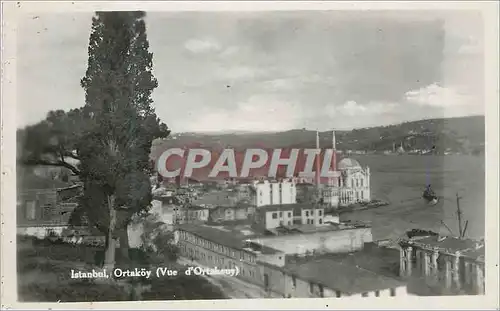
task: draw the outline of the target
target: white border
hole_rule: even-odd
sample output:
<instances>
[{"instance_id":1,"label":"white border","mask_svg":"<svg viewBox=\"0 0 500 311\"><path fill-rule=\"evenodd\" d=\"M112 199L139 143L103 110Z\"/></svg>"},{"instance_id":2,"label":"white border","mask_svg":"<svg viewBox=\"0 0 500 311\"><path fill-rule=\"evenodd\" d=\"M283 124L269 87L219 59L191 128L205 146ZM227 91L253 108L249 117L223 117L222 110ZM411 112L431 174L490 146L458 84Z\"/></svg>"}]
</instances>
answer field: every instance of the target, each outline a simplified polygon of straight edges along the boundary
<instances>
[{"instance_id":1,"label":"white border","mask_svg":"<svg viewBox=\"0 0 500 311\"><path fill-rule=\"evenodd\" d=\"M498 210L498 161L499 157L498 146L498 82L498 44L498 16L499 6L497 1L483 2L455 2L451 1L435 2L428 1L416 2L405 1L395 2L309 2L297 1L265 2L261 1L221 2L212 1L198 2L159 1L155 2L141 1L131 2L65 2L61 1L43 2L21 2L19 7L15 1L2 2L2 53L1 158L1 246L1 274L2 278L1 291L2 308L45 309L185 309L322 309L331 308L354 309L403 309L422 308L499 309L498 294L499 290L498 275L499 271ZM199 301L112 302L52 303L16 303L16 253L15 249L16 233L15 208L16 196L15 154L16 108L16 15L20 12L41 12L46 11L57 12L108 10L183 11L258 11L281 10L365 10L369 9L388 10L480 10L484 17L485 54L486 152L486 225L485 239L487 243L486 256L486 296L432 297L382 298L338 299L334 298L278 299L252 299L250 304L247 300Z\"/></svg>"}]
</instances>

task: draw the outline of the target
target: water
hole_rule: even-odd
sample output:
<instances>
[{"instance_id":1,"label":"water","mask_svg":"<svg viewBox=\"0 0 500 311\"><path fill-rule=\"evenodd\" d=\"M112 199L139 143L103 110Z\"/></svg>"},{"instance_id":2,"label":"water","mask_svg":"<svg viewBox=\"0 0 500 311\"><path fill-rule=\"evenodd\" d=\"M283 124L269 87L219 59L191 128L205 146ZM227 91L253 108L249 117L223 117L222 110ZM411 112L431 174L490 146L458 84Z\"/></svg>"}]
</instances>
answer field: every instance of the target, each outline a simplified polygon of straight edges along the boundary
<instances>
[{"instance_id":1,"label":"water","mask_svg":"<svg viewBox=\"0 0 500 311\"><path fill-rule=\"evenodd\" d=\"M371 156L352 156L363 166L369 166L371 170L371 184L372 198L387 201L391 205L375 209L355 212L342 215L342 219L372 222L374 239L382 239L395 238L403 235L408 230L415 228L431 230L445 234L450 234L449 228L454 235L458 235L458 229L456 195L457 191L461 197L460 204L463 214L463 223L468 220L467 237L478 239L484 237L485 225L485 157L465 156ZM433 189L440 198L440 202L434 206L427 205L421 197L426 184L431 184Z\"/></svg>"}]
</instances>

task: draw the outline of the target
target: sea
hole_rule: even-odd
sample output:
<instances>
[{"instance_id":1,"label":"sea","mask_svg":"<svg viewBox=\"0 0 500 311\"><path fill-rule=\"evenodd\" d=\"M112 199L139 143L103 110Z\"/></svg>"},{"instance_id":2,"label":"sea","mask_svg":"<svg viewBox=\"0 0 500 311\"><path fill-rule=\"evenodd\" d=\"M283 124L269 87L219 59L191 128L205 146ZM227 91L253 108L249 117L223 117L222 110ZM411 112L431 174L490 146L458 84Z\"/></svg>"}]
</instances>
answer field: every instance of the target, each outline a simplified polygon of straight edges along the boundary
<instances>
[{"instance_id":1,"label":"sea","mask_svg":"<svg viewBox=\"0 0 500 311\"><path fill-rule=\"evenodd\" d=\"M349 157L355 159L364 167L369 165L371 173L371 189L372 199L378 199L388 202L389 205L373 209L347 213L340 215L342 220L369 222L372 226L373 240L394 239L404 236L407 230L416 229L432 230L444 235L458 235L457 204L457 193L460 198L459 202L462 212L462 223L468 222L465 236L474 239L484 239L485 223L485 158L481 156L451 155L443 156L394 155L361 155ZM422 194L427 184L431 185L433 190L440 198L438 204L431 206L423 201Z\"/></svg>"}]
</instances>

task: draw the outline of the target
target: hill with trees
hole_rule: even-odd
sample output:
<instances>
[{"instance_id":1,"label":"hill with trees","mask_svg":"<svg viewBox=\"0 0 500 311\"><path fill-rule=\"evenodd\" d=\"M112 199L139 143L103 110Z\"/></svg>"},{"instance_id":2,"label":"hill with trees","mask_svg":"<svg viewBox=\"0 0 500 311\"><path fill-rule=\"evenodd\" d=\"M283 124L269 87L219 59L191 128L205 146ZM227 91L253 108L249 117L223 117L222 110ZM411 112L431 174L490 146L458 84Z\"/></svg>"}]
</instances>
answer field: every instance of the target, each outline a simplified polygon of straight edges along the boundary
<instances>
[{"instance_id":1,"label":"hill with trees","mask_svg":"<svg viewBox=\"0 0 500 311\"><path fill-rule=\"evenodd\" d=\"M485 116L470 116L466 117L431 119L408 122L393 125L336 131L336 146L338 150L361 150L369 152L380 153L393 150L394 144L397 148L402 145L405 150L430 150L434 148L434 152L439 153L449 152L471 154L480 154L484 153L485 133ZM250 147L273 148L315 148L316 134L315 130L299 129L294 129L289 131L279 132L232 133L182 133L172 134L166 139L157 140L153 142L152 157L157 158L162 151L168 148L189 146L194 147L217 148L246 148ZM320 132L320 144L323 149L332 145L332 131Z\"/></svg>"}]
</instances>

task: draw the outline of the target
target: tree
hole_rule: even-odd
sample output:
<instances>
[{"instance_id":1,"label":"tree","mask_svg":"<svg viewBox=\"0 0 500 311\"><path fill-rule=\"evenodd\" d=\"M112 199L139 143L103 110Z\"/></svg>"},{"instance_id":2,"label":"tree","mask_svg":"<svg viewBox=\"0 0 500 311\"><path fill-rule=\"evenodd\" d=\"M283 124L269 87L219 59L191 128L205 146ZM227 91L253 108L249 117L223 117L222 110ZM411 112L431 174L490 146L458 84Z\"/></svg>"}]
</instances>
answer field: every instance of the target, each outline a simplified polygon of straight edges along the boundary
<instances>
[{"instance_id":1,"label":"tree","mask_svg":"<svg viewBox=\"0 0 500 311\"><path fill-rule=\"evenodd\" d=\"M133 214L147 208L151 202L150 169L149 156L153 139L166 137L169 133L166 125L161 124L154 111L151 95L158 84L152 72L152 53L148 52L149 47L144 19L145 12L97 12L93 20L88 50L89 54L87 72L80 82L85 92L85 116L90 126L84 135L79 147L81 178L84 183L84 203L92 203L87 207L91 212L89 218L95 222L101 221L101 225L107 233L105 264L110 268L114 263L114 253L117 237L123 250L128 250L128 238L126 228ZM102 207L97 209L92 206Z\"/></svg>"},{"instance_id":2,"label":"tree","mask_svg":"<svg viewBox=\"0 0 500 311\"><path fill-rule=\"evenodd\" d=\"M69 169L80 178L84 186L83 195L80 202L90 223L106 235L105 265L111 269L114 265L116 242L120 238L120 247L124 252L124 256L128 255L128 237L126 228L133 214L139 213L149 207L151 199L151 187L149 177L151 169L149 158L152 142L155 138L166 138L169 133L167 126L160 122L152 106L151 94L158 84L152 72L152 53L148 52L149 47L144 19L145 12L97 12L93 18L88 50L88 68L80 83L85 92L85 105L79 109L72 110L67 113L60 111L51 112L44 121L21 132L20 135L24 141L24 151L21 159L24 164L61 166ZM79 160L77 164L70 163L69 158Z\"/></svg>"}]
</instances>

